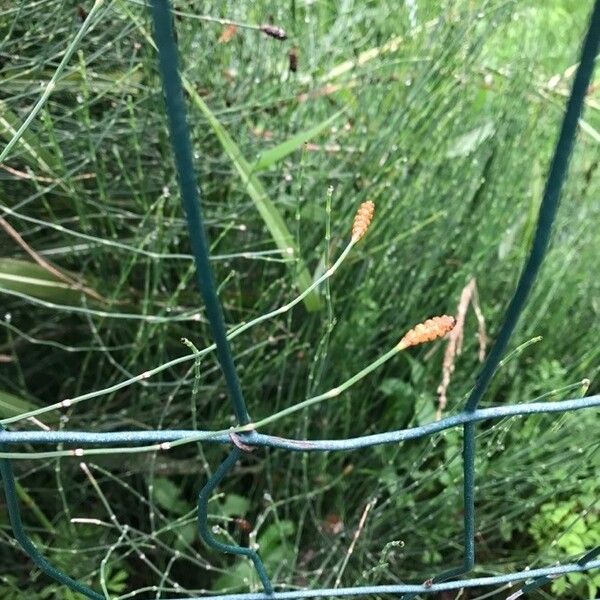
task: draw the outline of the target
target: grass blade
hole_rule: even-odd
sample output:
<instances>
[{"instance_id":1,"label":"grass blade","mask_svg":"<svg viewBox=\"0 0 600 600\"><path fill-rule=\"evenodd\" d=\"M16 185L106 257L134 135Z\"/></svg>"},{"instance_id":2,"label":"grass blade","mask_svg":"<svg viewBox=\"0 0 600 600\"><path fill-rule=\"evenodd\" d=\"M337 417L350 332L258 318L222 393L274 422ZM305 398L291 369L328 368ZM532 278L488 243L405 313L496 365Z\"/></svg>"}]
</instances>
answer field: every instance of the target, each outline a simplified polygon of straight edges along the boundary
<instances>
[{"instance_id":1,"label":"grass blade","mask_svg":"<svg viewBox=\"0 0 600 600\"><path fill-rule=\"evenodd\" d=\"M8 418L30 411L34 410L40 407L40 405L0 389L0 418ZM56 416L50 418L56 421Z\"/></svg>"},{"instance_id":2,"label":"grass blade","mask_svg":"<svg viewBox=\"0 0 600 600\"><path fill-rule=\"evenodd\" d=\"M52 77L49 81L40 97L28 115L19 128L12 136L10 140L0 154L0 162L2 162L9 154L12 149L19 141L45 104L60 78L75 50L83 37L91 25L104 0L96 0L84 22L77 34L66 49L62 59Z\"/></svg>"},{"instance_id":3,"label":"grass blade","mask_svg":"<svg viewBox=\"0 0 600 600\"><path fill-rule=\"evenodd\" d=\"M240 149L194 88L186 78L182 77L183 84L192 101L204 115L236 169L242 181L279 249L288 257L296 259L295 265L297 272L295 279L300 292L305 291L312 283L311 277L299 254L299 250L281 215L268 196L264 188L254 173L252 168L242 155ZM320 298L314 290L303 300L308 311L317 311L321 305Z\"/></svg>"},{"instance_id":4,"label":"grass blade","mask_svg":"<svg viewBox=\"0 0 600 600\"><path fill-rule=\"evenodd\" d=\"M18 139L18 143L22 148L38 165L44 172L53 176L55 175L55 161L51 154L46 151L42 143L30 130L25 130ZM5 139L9 141L16 136L20 126L21 120L8 106L4 101L0 100L0 138Z\"/></svg>"},{"instance_id":5,"label":"grass blade","mask_svg":"<svg viewBox=\"0 0 600 600\"><path fill-rule=\"evenodd\" d=\"M312 284L312 279L306 266L302 260L297 246L281 215L268 196L264 188L254 173L252 168L243 156L238 146L195 89L191 82L181 73L182 84L192 102L203 114L235 167L274 240L276 244L286 257L295 259L295 280L300 292L304 292ZM124 2L120 0L119 5L124 14L134 22L140 32L152 47L156 49L154 41L142 22L132 13ZM320 298L316 290L304 297L304 303L309 313L319 310L321 306Z\"/></svg>"},{"instance_id":6,"label":"grass blade","mask_svg":"<svg viewBox=\"0 0 600 600\"><path fill-rule=\"evenodd\" d=\"M336 113L324 121L309 129L298 133L282 143L262 153L254 164L253 171L257 172L268 169L299 148L306 142L319 135L333 124L333 123L345 111L341 110Z\"/></svg>"}]
</instances>

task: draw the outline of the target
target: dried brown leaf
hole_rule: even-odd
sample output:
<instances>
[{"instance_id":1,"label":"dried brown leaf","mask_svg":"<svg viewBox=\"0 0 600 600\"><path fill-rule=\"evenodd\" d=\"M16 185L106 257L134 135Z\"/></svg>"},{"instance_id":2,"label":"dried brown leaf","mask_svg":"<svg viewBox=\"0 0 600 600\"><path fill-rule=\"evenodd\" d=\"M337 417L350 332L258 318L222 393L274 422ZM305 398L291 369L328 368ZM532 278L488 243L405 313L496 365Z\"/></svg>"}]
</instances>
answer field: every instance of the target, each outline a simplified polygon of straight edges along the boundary
<instances>
[{"instance_id":1,"label":"dried brown leaf","mask_svg":"<svg viewBox=\"0 0 600 600\"><path fill-rule=\"evenodd\" d=\"M456 357L461 354L463 345L465 320L469 304L472 305L478 322L479 354L479 360L484 361L487 339L485 331L485 322L478 301L475 277L472 278L463 289L458 304L456 314L456 324L448 336L448 343L444 355L442 371L442 380L437 390L438 396L438 407L436 413L436 420L440 419L443 412L447 405L447 391L455 366Z\"/></svg>"},{"instance_id":2,"label":"dried brown leaf","mask_svg":"<svg viewBox=\"0 0 600 600\"><path fill-rule=\"evenodd\" d=\"M341 518L337 513L331 513L327 515L323 525L324 530L328 533L332 535L338 535L343 532L344 528L344 524Z\"/></svg>"},{"instance_id":3,"label":"dried brown leaf","mask_svg":"<svg viewBox=\"0 0 600 600\"><path fill-rule=\"evenodd\" d=\"M226 26L218 39L218 43L223 43L221 44L229 43L237 33L237 25L230 24Z\"/></svg>"}]
</instances>

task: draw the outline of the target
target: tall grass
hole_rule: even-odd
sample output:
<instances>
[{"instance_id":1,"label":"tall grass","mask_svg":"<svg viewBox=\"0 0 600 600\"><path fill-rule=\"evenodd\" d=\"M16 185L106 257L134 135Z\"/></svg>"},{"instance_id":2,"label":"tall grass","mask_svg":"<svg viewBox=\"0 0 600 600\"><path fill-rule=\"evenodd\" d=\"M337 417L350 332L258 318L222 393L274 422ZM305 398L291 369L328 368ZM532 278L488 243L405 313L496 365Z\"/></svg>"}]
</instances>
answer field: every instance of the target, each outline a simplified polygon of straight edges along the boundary
<instances>
[{"instance_id":1,"label":"tall grass","mask_svg":"<svg viewBox=\"0 0 600 600\"><path fill-rule=\"evenodd\" d=\"M431 315L454 312L464 285L474 276L488 333L493 338L527 252L549 160L589 7L575 0L527 1L303 2L202 3L201 14L254 24L273 22L289 32L285 43L240 27L229 42L218 41L225 28L198 18L196 3L177 2L177 28L213 258L228 326L238 325L292 300L302 284L300 264L316 279L345 248L356 206L370 198L377 206L372 228L321 291L318 312L301 305L254 328L231 342L251 415L255 421L338 385L395 344L409 327ZM0 409L2 418L115 385L190 352L182 336L200 349L212 343L193 280L193 267L178 197L147 10L136 1L104 1L39 111L5 160L0 171L0 213L33 252L97 293L100 301L57 279L3 229L0 235ZM276 585L295 586L422 580L461 560L460 434L451 430L424 440L348 454L305 455L267 450L241 464L208 507L221 535L257 543ZM56 564L116 597L169 598L213 591L259 589L250 565L209 551L198 542L194 521L195 494L223 456L223 449L198 445L150 455L101 456L81 464L70 459L20 461L16 466L28 530ZM598 534L598 415L582 414L514 419L479 428L477 458L477 573L495 573L562 560L592 546ZM485 404L517 403L546 394L563 397L598 388L598 191L599 96L591 88L550 252L511 349L524 345L499 371ZM233 423L214 355L186 362L65 410L11 426L103 430L134 428L225 428ZM269 426L269 432L298 437L347 437L434 420L444 343L403 353L345 394ZM0 137L3 149L36 104L87 17L87 6L48 0L0 7ZM68 593L38 576L14 545L2 511L2 598L69 598ZM460 408L478 366L477 322L469 311L464 342L449 389L448 413ZM262 195L280 216L298 250L296 260L283 252L256 201ZM533 597L592 597L595 577L569 577ZM351 556L348 550L366 506L371 506ZM298 51L298 71L290 72L288 51ZM297 150L268 152L290 139ZM256 182L252 193L242 173L247 166Z\"/></svg>"}]
</instances>

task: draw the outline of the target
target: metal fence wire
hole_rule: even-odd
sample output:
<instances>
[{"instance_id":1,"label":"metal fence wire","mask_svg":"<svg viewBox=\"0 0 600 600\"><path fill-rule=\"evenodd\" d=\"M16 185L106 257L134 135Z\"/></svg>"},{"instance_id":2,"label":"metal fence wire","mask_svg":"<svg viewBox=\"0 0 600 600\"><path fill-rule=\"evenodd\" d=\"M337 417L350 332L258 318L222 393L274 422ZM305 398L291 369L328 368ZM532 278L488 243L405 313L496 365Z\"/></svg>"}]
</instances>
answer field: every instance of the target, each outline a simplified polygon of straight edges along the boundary
<instances>
[{"instance_id":1,"label":"metal fence wire","mask_svg":"<svg viewBox=\"0 0 600 600\"><path fill-rule=\"evenodd\" d=\"M222 552L244 556L253 561L264 592L209 596L223 600L260 600L395 594L407 599L423 594L495 585L521 581L524 585L508 599L513 600L567 573L586 571L600 567L600 546L566 564L487 577L465 578L475 565L475 430L477 422L509 416L572 411L600 406L600 395L556 402L539 402L479 409L478 405L498 367L545 255L588 86L591 79L600 38L600 0L595 1L545 187L533 243L495 341L462 411L455 415L423 426L348 439L332 440L293 440L258 433L249 415L232 356L210 263L188 125L169 0L152 0L151 8L171 141L196 267L197 279L231 402L239 426L227 431L166 430L122 431L107 433L67 431L8 431L0 423L0 469L8 513L14 535L23 550L42 571L55 580L93 600L104 600L104 595L73 579L46 560L29 538L22 523L10 458L17 455L9 449L16 444L66 444L75 448L69 452L74 456L82 455L82 447L156 444L165 449L191 441L231 445L229 454L200 491L198 499L198 528L201 538L210 546ZM213 537L207 521L207 503L212 493L244 453L258 446L301 452L346 451L415 439L459 425L463 430L464 560L462 565L419 584L401 584L303 590L275 591L259 555L253 548L225 544Z\"/></svg>"}]
</instances>

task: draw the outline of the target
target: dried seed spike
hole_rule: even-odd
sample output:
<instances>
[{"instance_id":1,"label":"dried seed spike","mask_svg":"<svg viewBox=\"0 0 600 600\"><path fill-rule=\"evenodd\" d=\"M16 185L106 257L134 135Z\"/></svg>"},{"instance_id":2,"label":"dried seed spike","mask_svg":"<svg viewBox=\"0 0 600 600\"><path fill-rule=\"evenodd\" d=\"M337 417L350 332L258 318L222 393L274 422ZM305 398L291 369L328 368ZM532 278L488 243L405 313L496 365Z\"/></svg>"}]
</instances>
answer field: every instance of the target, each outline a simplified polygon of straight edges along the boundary
<instances>
[{"instance_id":1,"label":"dried seed spike","mask_svg":"<svg viewBox=\"0 0 600 600\"><path fill-rule=\"evenodd\" d=\"M276 39L281 41L286 40L288 36L284 29L280 27L268 24L264 24L260 26L260 31L269 36Z\"/></svg>"},{"instance_id":2,"label":"dried seed spike","mask_svg":"<svg viewBox=\"0 0 600 600\"><path fill-rule=\"evenodd\" d=\"M412 346L431 341L444 336L454 328L456 321L454 317L446 315L442 315L428 319L407 332L397 345L403 349Z\"/></svg>"},{"instance_id":3,"label":"dried seed spike","mask_svg":"<svg viewBox=\"0 0 600 600\"><path fill-rule=\"evenodd\" d=\"M298 68L298 50L296 47L292 47L289 52L288 54L289 66L289 70L294 73L296 73Z\"/></svg>"},{"instance_id":4,"label":"dried seed spike","mask_svg":"<svg viewBox=\"0 0 600 600\"><path fill-rule=\"evenodd\" d=\"M355 216L352 229L352 240L355 242L359 241L365 234L372 220L374 214L375 206L374 201L368 200L360 205Z\"/></svg>"}]
</instances>

